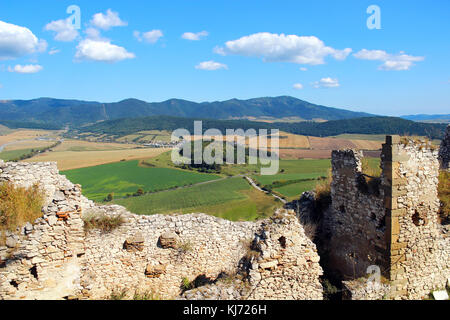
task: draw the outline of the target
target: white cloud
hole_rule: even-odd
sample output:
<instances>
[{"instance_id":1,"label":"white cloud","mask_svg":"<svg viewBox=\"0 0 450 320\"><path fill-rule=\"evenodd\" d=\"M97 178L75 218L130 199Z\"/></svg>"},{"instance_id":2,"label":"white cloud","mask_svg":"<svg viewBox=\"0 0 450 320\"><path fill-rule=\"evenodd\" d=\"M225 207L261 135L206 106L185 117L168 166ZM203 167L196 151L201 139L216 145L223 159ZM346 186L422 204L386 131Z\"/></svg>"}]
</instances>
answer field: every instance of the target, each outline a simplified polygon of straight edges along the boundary
<instances>
[{"instance_id":1,"label":"white cloud","mask_svg":"<svg viewBox=\"0 0 450 320\"><path fill-rule=\"evenodd\" d=\"M101 35L99 30L95 28L89 27L91 28L87 28L84 32L85 33L87 38L92 39L101 39Z\"/></svg>"},{"instance_id":2,"label":"white cloud","mask_svg":"<svg viewBox=\"0 0 450 320\"><path fill-rule=\"evenodd\" d=\"M181 37L184 39L189 40L195 41L202 40L200 39L207 36L210 34L206 31L202 31L197 33L187 32L183 33Z\"/></svg>"},{"instance_id":3,"label":"white cloud","mask_svg":"<svg viewBox=\"0 0 450 320\"><path fill-rule=\"evenodd\" d=\"M163 32L160 30L156 29L151 31L140 33L142 32L136 31L134 31L133 34L136 39L141 42L144 41L148 43L152 43L153 44L157 42L162 36L163 38Z\"/></svg>"},{"instance_id":4,"label":"white cloud","mask_svg":"<svg viewBox=\"0 0 450 320\"><path fill-rule=\"evenodd\" d=\"M39 72L44 69L43 68L42 66L36 64L36 65L30 64L32 65L23 65L17 64L19 65L15 65L14 68L8 67L8 71L11 72L26 74L31 74Z\"/></svg>"},{"instance_id":5,"label":"white cloud","mask_svg":"<svg viewBox=\"0 0 450 320\"><path fill-rule=\"evenodd\" d=\"M58 53L61 51L59 49L53 48L48 52L49 55L53 55Z\"/></svg>"},{"instance_id":6,"label":"white cloud","mask_svg":"<svg viewBox=\"0 0 450 320\"><path fill-rule=\"evenodd\" d=\"M343 60L351 53L352 49L348 48L340 50L325 46L324 42L314 36L300 36L294 35L276 34L264 32L265 33L257 33L235 40L226 42L224 47L215 47L214 52L224 55L231 54L253 57L262 57L264 61L271 62L288 62L300 64L306 64L313 65L324 64L324 57L331 56L338 60Z\"/></svg>"},{"instance_id":7,"label":"white cloud","mask_svg":"<svg viewBox=\"0 0 450 320\"><path fill-rule=\"evenodd\" d=\"M299 90L303 89L303 85L299 83L297 83L293 85L293 88Z\"/></svg>"},{"instance_id":8,"label":"white cloud","mask_svg":"<svg viewBox=\"0 0 450 320\"><path fill-rule=\"evenodd\" d=\"M220 69L228 69L228 66L224 64L213 61L204 61L195 66L195 68L201 70L205 70L212 71Z\"/></svg>"},{"instance_id":9,"label":"white cloud","mask_svg":"<svg viewBox=\"0 0 450 320\"><path fill-rule=\"evenodd\" d=\"M96 27L101 29L106 30L110 29L111 27L126 26L128 25L128 23L121 20L118 13L114 12L110 9L108 9L106 13L106 15L102 13L98 13L94 15L91 21L91 24Z\"/></svg>"},{"instance_id":10,"label":"white cloud","mask_svg":"<svg viewBox=\"0 0 450 320\"><path fill-rule=\"evenodd\" d=\"M46 50L47 46L47 42L44 40L39 40L28 28L19 26L1 21L0 22L0 60L13 59L29 54L37 52L42 52Z\"/></svg>"},{"instance_id":11,"label":"white cloud","mask_svg":"<svg viewBox=\"0 0 450 320\"><path fill-rule=\"evenodd\" d=\"M103 39L98 40L92 39L85 39L78 44L76 53L75 58L79 60L85 60L105 62L111 63L120 61L122 60L135 58L135 54L128 52L125 48L112 44L109 40Z\"/></svg>"},{"instance_id":12,"label":"white cloud","mask_svg":"<svg viewBox=\"0 0 450 320\"><path fill-rule=\"evenodd\" d=\"M307 68L303 67L301 67L300 70L305 72L305 71L309 70Z\"/></svg>"},{"instance_id":13,"label":"white cloud","mask_svg":"<svg viewBox=\"0 0 450 320\"><path fill-rule=\"evenodd\" d=\"M371 60L381 61L384 63L379 66L379 70L393 71L391 70L400 71L409 70L413 65L414 67L414 62L422 61L425 59L424 57L407 55L403 51L398 54L389 54L382 50L371 50L363 49L353 55L356 59Z\"/></svg>"},{"instance_id":14,"label":"white cloud","mask_svg":"<svg viewBox=\"0 0 450 320\"><path fill-rule=\"evenodd\" d=\"M54 39L58 41L69 42L70 42L76 39L79 35L78 31L77 31L72 23L70 18L69 18L64 20L64 19L53 21L49 23L45 26L45 30L49 31L53 31L56 32Z\"/></svg>"},{"instance_id":15,"label":"white cloud","mask_svg":"<svg viewBox=\"0 0 450 320\"><path fill-rule=\"evenodd\" d=\"M327 77L328 78L323 78L318 81L314 82L313 85L316 88L330 88L339 87L340 85L338 79Z\"/></svg>"}]
</instances>

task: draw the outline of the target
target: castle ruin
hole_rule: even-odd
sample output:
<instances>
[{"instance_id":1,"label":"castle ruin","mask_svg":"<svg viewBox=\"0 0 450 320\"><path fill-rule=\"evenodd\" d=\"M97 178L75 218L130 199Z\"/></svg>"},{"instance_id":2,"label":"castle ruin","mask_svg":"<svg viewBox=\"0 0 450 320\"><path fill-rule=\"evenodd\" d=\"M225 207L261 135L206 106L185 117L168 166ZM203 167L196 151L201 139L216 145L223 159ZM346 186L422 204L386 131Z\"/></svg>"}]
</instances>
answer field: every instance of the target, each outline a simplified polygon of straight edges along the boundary
<instances>
[{"instance_id":1,"label":"castle ruin","mask_svg":"<svg viewBox=\"0 0 450 320\"><path fill-rule=\"evenodd\" d=\"M39 182L46 195L46 203L42 210L43 215L32 224L28 223L15 233L8 234L6 246L0 247L0 299L107 299L113 293L128 289L153 292L163 299L322 299L324 292L319 278L323 275L322 265L329 272L339 274L352 299L377 299L386 298L421 299L435 289L444 287L450 275L450 239L448 231L438 221L439 202L437 192L439 167L438 152L427 142L404 140L397 136L387 136L381 155L381 177L369 177L362 172L362 153L354 150L333 151L332 158L331 206L322 214L321 251L327 253L320 258L315 244L306 236L303 226L291 211L279 210L269 219L253 222L233 222L202 214L141 216L130 213L124 208L116 205L100 206L81 195L81 186L72 183L59 174L55 163L0 163L0 182L8 182L27 187ZM111 217L121 216L125 222L114 231L85 230L82 217L91 214L103 214ZM369 292L365 289L366 283L354 280L368 275L367 271L376 266L386 280L378 290ZM193 289L182 285L186 282L203 284ZM226 274L231 281L220 281Z\"/></svg>"}]
</instances>

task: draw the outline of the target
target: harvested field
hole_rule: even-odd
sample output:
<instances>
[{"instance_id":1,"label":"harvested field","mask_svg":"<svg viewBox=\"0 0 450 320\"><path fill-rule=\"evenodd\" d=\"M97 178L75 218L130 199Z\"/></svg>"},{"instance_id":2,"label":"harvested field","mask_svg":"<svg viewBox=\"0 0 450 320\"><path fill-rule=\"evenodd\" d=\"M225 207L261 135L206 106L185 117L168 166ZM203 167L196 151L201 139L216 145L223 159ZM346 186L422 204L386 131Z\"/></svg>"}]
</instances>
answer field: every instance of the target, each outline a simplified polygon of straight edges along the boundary
<instances>
[{"instance_id":1,"label":"harvested field","mask_svg":"<svg viewBox=\"0 0 450 320\"><path fill-rule=\"evenodd\" d=\"M165 148L141 148L137 149L108 150L104 151L71 151L47 152L36 156L30 159L26 160L27 162L56 161L58 165L59 170L66 170L75 169L93 166L125 160L131 160L151 158L169 150Z\"/></svg>"},{"instance_id":2,"label":"harvested field","mask_svg":"<svg viewBox=\"0 0 450 320\"><path fill-rule=\"evenodd\" d=\"M313 150L291 149L280 149L279 151L281 160L282 159L290 160L297 159L326 159L331 158L331 151L333 150Z\"/></svg>"}]
</instances>

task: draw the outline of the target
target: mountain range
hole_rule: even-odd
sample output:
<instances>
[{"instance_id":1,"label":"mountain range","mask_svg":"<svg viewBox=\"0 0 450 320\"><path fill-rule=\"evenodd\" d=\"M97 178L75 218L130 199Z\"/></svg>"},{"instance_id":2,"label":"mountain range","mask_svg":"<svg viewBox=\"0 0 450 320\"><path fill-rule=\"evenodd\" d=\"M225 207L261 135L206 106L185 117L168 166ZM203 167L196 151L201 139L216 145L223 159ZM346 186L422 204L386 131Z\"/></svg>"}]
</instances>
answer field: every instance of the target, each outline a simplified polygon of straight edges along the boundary
<instances>
[{"instance_id":1,"label":"mountain range","mask_svg":"<svg viewBox=\"0 0 450 320\"><path fill-rule=\"evenodd\" d=\"M107 120L163 115L181 117L219 119L255 119L266 118L277 119L296 118L302 120L337 120L373 116L369 113L356 112L313 104L299 99L287 96L269 97L244 100L233 99L225 101L207 102L199 103L178 99L173 99L162 102L147 102L135 99L128 99L113 103L106 103L87 101L44 98L29 100L0 100L0 119L13 121L42 122L63 125L72 125L77 126Z\"/></svg>"}]
</instances>

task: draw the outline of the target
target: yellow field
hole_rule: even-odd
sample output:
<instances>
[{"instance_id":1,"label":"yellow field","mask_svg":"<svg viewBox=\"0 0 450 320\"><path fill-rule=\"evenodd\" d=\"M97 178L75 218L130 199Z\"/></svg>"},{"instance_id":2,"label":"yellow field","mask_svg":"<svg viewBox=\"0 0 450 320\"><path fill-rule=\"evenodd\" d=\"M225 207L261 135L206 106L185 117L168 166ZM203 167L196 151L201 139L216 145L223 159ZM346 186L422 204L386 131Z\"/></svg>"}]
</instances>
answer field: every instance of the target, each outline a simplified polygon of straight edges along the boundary
<instances>
[{"instance_id":1,"label":"yellow field","mask_svg":"<svg viewBox=\"0 0 450 320\"><path fill-rule=\"evenodd\" d=\"M58 146L54 149L55 152L68 151L98 151L117 150L130 149L134 149L138 147L138 145L134 144L107 143L101 142L92 142L76 140L64 140L63 143Z\"/></svg>"},{"instance_id":2,"label":"yellow field","mask_svg":"<svg viewBox=\"0 0 450 320\"><path fill-rule=\"evenodd\" d=\"M360 140L349 140L355 145L357 149L372 150L377 150L382 148L383 141L382 143L382 141Z\"/></svg>"},{"instance_id":3,"label":"yellow field","mask_svg":"<svg viewBox=\"0 0 450 320\"><path fill-rule=\"evenodd\" d=\"M280 132L279 137L280 137L279 142L279 147L282 148L310 148L310 144L308 139L309 138L305 136L292 134L284 132Z\"/></svg>"},{"instance_id":4,"label":"yellow field","mask_svg":"<svg viewBox=\"0 0 450 320\"><path fill-rule=\"evenodd\" d=\"M30 159L26 160L26 162L57 162L59 170L67 170L99 165L107 163L117 162L123 160L127 160L146 159L154 157L169 150L164 148L141 148L139 149L127 149L117 150L95 151L56 151L38 155Z\"/></svg>"},{"instance_id":5,"label":"yellow field","mask_svg":"<svg viewBox=\"0 0 450 320\"><path fill-rule=\"evenodd\" d=\"M4 151L20 150L25 149L34 149L47 147L52 145L56 142L54 141L44 141L35 140L31 141L27 141L17 142L11 145L5 146Z\"/></svg>"},{"instance_id":6,"label":"yellow field","mask_svg":"<svg viewBox=\"0 0 450 320\"><path fill-rule=\"evenodd\" d=\"M39 130L15 130L15 131L6 135L4 135L0 136L0 145L15 141L31 139L33 139L55 133L55 131Z\"/></svg>"}]
</instances>

